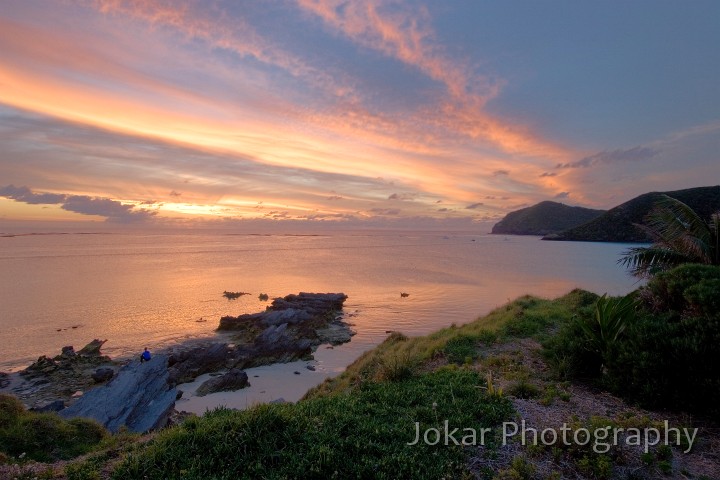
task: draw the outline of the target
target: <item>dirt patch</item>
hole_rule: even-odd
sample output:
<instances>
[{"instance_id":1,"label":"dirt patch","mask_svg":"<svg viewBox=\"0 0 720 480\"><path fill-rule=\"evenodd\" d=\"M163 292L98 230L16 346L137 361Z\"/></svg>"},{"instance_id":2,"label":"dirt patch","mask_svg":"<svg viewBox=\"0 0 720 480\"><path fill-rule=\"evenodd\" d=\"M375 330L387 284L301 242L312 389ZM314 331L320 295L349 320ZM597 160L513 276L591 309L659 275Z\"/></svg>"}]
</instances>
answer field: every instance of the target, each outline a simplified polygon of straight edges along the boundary
<instances>
[{"instance_id":1,"label":"dirt patch","mask_svg":"<svg viewBox=\"0 0 720 480\"><path fill-rule=\"evenodd\" d=\"M491 376L494 386L510 398L517 412L516 424L522 425L523 420L527 432L526 444L522 445L520 434L512 436L507 444L496 449L476 448L469 460L469 468L479 478L486 478L489 470L503 478L567 478L572 479L599 478L622 479L684 479L693 478L720 479L720 429L707 419L694 418L680 413L645 410L590 385L556 381L540 355L541 345L531 338L493 345L483 350L481 357L473 366L479 371ZM547 428L560 433L563 424L573 429L585 428L591 431L608 426L620 431L618 444L601 455L590 447L566 446L558 442L552 445L539 441L539 446L533 446L533 428L540 433ZM663 433L666 426L679 428L698 429L692 450L686 454L687 445L664 447L652 446L645 452L643 446L627 444L627 429L657 428Z\"/></svg>"}]
</instances>

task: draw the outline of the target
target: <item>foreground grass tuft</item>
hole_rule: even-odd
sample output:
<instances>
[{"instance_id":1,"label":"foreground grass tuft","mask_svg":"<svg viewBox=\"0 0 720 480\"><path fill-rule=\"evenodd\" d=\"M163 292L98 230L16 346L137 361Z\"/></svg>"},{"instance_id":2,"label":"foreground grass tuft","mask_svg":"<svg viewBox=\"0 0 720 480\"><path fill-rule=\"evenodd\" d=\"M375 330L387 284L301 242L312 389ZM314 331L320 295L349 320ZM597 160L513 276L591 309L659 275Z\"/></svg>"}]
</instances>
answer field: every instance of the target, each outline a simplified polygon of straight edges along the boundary
<instances>
[{"instance_id":1,"label":"foreground grass tuft","mask_svg":"<svg viewBox=\"0 0 720 480\"><path fill-rule=\"evenodd\" d=\"M12 457L42 461L50 461L73 458L88 452L108 436L108 432L95 421L83 419L64 420L54 413L38 413L27 411L23 405L16 398L9 395L0 395L0 452Z\"/></svg>"}]
</instances>

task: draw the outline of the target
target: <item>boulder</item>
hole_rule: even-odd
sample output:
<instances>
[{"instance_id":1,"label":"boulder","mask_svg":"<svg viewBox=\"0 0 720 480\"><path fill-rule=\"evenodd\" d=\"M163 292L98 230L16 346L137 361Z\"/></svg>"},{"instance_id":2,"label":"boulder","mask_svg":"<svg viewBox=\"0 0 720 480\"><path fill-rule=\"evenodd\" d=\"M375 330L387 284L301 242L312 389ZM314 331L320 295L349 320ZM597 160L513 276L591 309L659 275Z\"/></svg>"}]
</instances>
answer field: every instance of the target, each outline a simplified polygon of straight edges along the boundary
<instances>
[{"instance_id":1,"label":"boulder","mask_svg":"<svg viewBox=\"0 0 720 480\"><path fill-rule=\"evenodd\" d=\"M206 381L197 389L196 394L198 396L204 396L211 393L226 391L234 391L249 386L247 373L239 369L231 369L229 372L219 377L212 378Z\"/></svg>"},{"instance_id":2,"label":"boulder","mask_svg":"<svg viewBox=\"0 0 720 480\"><path fill-rule=\"evenodd\" d=\"M60 416L67 419L81 417L95 419L110 431L116 432L123 426L134 432L142 433L165 426L174 407L177 394L175 387L169 387L168 357L160 354L154 356L152 361L142 363L134 360L121 369L111 381L87 392L69 407L59 412Z\"/></svg>"},{"instance_id":3,"label":"boulder","mask_svg":"<svg viewBox=\"0 0 720 480\"><path fill-rule=\"evenodd\" d=\"M114 375L114 369L107 367L102 367L95 370L91 375L92 379L97 383L101 383L111 379Z\"/></svg>"},{"instance_id":4,"label":"boulder","mask_svg":"<svg viewBox=\"0 0 720 480\"><path fill-rule=\"evenodd\" d=\"M10 383L10 379L8 374L3 372L0 372L0 389L6 388Z\"/></svg>"},{"instance_id":5,"label":"boulder","mask_svg":"<svg viewBox=\"0 0 720 480\"><path fill-rule=\"evenodd\" d=\"M339 345L345 343L350 342L352 337L357 333L348 327L347 324L339 322L330 323L327 328L321 329L317 329L316 332L321 343L328 343L332 345Z\"/></svg>"},{"instance_id":6,"label":"boulder","mask_svg":"<svg viewBox=\"0 0 720 480\"><path fill-rule=\"evenodd\" d=\"M176 384L191 381L198 376L202 374L219 370L225 368L228 361L233 354L233 350L229 347L227 343L213 343L213 344L201 346L174 353L169 358L169 380L171 384Z\"/></svg>"}]
</instances>

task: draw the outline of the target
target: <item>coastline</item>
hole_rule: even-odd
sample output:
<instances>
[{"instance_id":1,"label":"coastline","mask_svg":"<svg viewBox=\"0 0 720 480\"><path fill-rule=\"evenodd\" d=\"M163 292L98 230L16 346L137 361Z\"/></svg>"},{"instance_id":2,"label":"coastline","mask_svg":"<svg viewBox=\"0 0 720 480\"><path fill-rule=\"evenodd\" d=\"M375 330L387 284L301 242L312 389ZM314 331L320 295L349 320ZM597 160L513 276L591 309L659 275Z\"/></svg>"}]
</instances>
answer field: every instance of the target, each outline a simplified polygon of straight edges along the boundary
<instances>
[{"instance_id":1,"label":"coastline","mask_svg":"<svg viewBox=\"0 0 720 480\"><path fill-rule=\"evenodd\" d=\"M553 301L525 295L467 324L445 328L423 336L410 338L398 332L391 333L384 342L361 356L342 373L311 389L297 403L272 402L268 405L249 405L245 411L218 409L199 417L175 414L171 426L142 437L126 438L112 453L102 450L67 464L24 464L27 471L84 469L105 472L98 478L136 478L138 471L160 476L196 477L245 471L252 464L258 473L272 471L299 476L308 455L331 472L357 473L375 455L381 455L383 472L396 472L422 465L441 476L445 471L483 476L489 469L498 476L531 471L542 478L582 474L579 478L624 478L630 471L644 478L683 478L684 472L713 479L720 471L720 463L713 461L713 447L720 442L714 423L704 417L690 417L680 411L648 410L584 382L558 380L542 352L541 341L577 315L586 316L598 296L587 291L575 290ZM194 464L199 442L245 454L207 458L210 463ZM546 434L560 431L569 442L543 445ZM491 432L489 438L452 436L459 428L463 432ZM692 445L668 435L677 430L692 435ZM252 438L241 435L226 437L224 431L242 432L250 428ZM613 428L613 440L598 438L598 433ZM578 432L592 432L595 442L585 442ZM279 466L275 460L278 450L289 458ZM357 451L357 444L381 446L368 451ZM337 453L329 463L321 460L328 450ZM453 440L463 439L463 449L453 448ZM670 438L662 446L654 438ZM412 442L422 431L423 441ZM272 446L264 447L265 440L272 439ZM665 475L666 467L678 475Z\"/></svg>"},{"instance_id":2,"label":"coastline","mask_svg":"<svg viewBox=\"0 0 720 480\"><path fill-rule=\"evenodd\" d=\"M354 333L341 310L346 296L342 294L301 294L277 298L264 312L222 318L214 336L186 340L177 344L154 352L154 358L162 359L168 372L167 385L178 390L176 401L182 402L176 411L183 410L182 404L195 413L201 414L207 409L227 404L240 387L229 393L221 390L221 399L213 391L198 402L197 388L215 377L223 377L234 369L250 370L251 378L245 400L231 402L236 409L263 401L280 400L282 395L275 398L267 398L269 386L265 379L258 381L260 372L272 378L285 377L281 385L294 385L292 391L285 391L284 396L296 400L309 388L307 377L315 377L309 381L315 384L334 373L322 367L322 362L315 361L313 356L319 349L330 350L339 345L349 342ZM111 358L103 355L100 350L105 341L95 340L77 352L70 346L64 347L62 353L54 357L43 356L22 371L8 373L4 378L0 393L9 393L18 397L31 409L60 411L81 401L86 394L104 386L110 387L117 378L138 362L136 358L130 357ZM287 382L287 376L303 377L302 381ZM252 383L257 381L263 387L252 388ZM133 375L140 375L141 370L135 369ZM102 379L95 378L99 372L103 374Z\"/></svg>"}]
</instances>

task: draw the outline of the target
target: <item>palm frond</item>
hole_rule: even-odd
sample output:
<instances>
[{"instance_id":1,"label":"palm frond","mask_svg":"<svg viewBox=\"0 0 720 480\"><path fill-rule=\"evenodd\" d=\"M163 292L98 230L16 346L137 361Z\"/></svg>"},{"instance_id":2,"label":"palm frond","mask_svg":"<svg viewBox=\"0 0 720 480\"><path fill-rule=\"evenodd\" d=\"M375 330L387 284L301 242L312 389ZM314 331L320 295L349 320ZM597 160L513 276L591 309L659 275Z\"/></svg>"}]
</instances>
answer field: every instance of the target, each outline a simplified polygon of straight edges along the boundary
<instances>
[{"instance_id":1,"label":"palm frond","mask_svg":"<svg viewBox=\"0 0 720 480\"><path fill-rule=\"evenodd\" d=\"M659 247L654 245L650 247L635 247L628 249L618 261L622 265L630 269L632 274L639 277L646 277L651 276L660 271L666 270L682 264L687 263L692 261L689 257L675 250L665 247Z\"/></svg>"},{"instance_id":2,"label":"palm frond","mask_svg":"<svg viewBox=\"0 0 720 480\"><path fill-rule=\"evenodd\" d=\"M684 203L663 194L646 218L646 225L651 231L655 232L659 242L671 248L678 249L688 256L695 257L703 264L708 252L708 248L711 241L711 235L707 223L691 208Z\"/></svg>"},{"instance_id":3,"label":"palm frond","mask_svg":"<svg viewBox=\"0 0 720 480\"><path fill-rule=\"evenodd\" d=\"M720 212L712 215L710 222L706 222L691 208L683 202L665 195L661 195L654 207L646 217L644 225L639 225L654 242L650 247L638 247L627 250L618 262L630 269L633 276L648 277L660 271L669 269L684 263L720 264Z\"/></svg>"}]
</instances>

